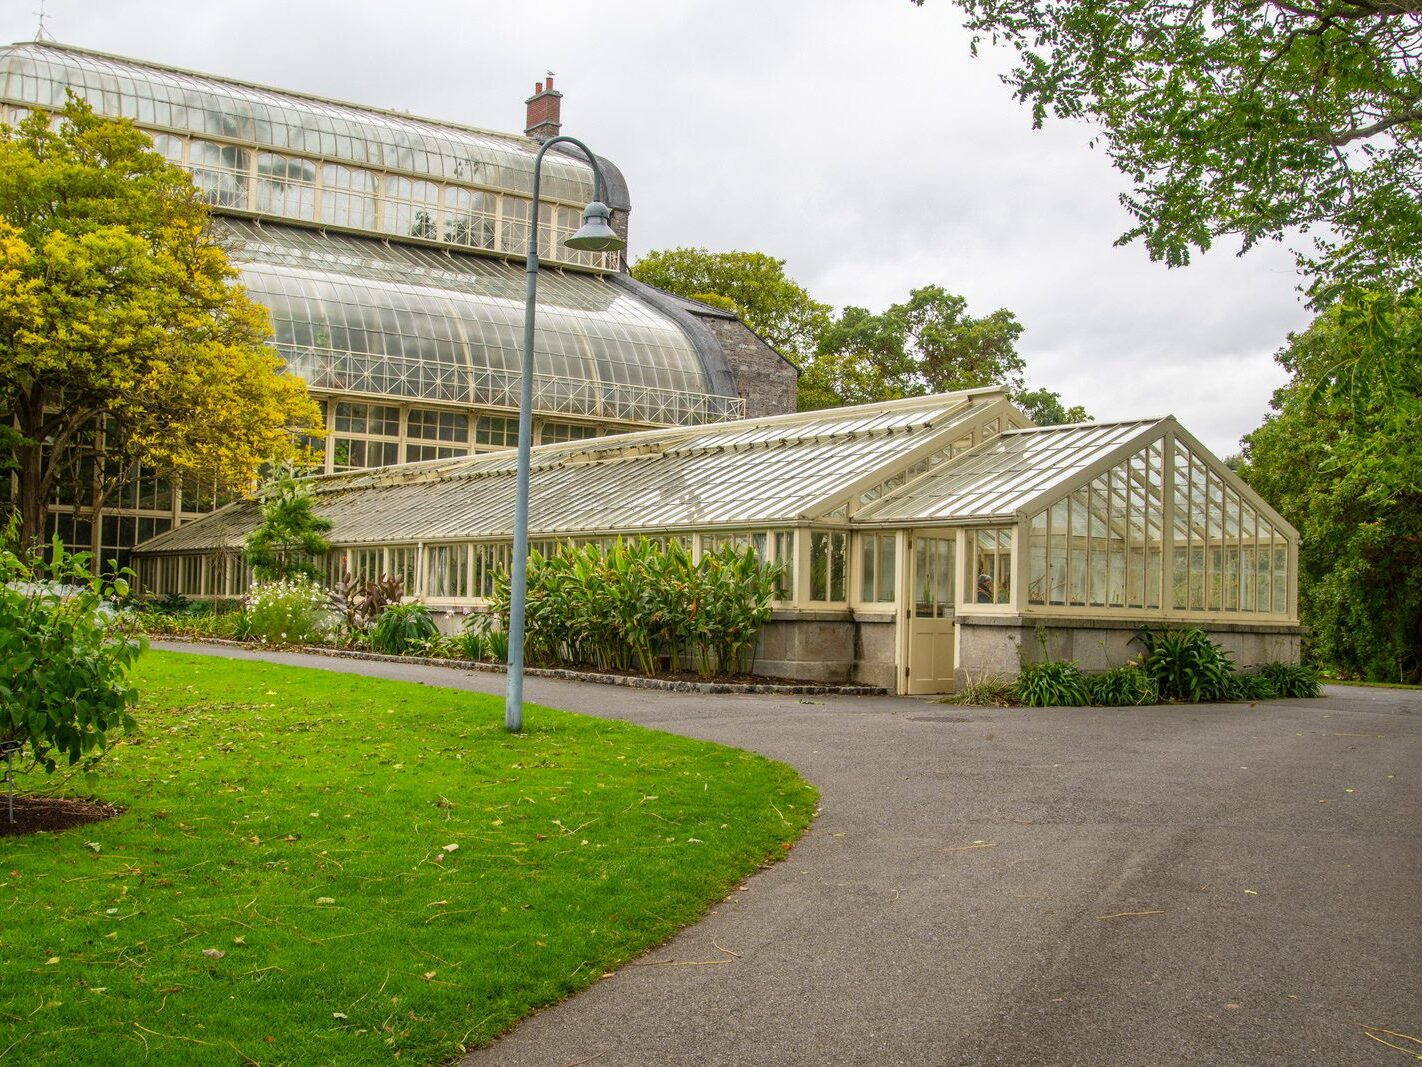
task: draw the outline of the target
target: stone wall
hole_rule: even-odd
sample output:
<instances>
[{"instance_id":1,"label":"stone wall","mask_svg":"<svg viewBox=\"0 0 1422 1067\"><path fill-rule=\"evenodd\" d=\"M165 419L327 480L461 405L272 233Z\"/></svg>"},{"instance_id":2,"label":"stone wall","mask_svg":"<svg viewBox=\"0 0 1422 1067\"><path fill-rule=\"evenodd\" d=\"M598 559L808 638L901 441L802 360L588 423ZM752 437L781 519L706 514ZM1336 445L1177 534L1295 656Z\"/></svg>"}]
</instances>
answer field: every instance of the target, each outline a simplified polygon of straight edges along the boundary
<instances>
[{"instance_id":1,"label":"stone wall","mask_svg":"<svg viewBox=\"0 0 1422 1067\"><path fill-rule=\"evenodd\" d=\"M798 372L794 366L751 330L737 319L715 315L697 315L698 319L711 331L720 345L734 377L738 394L746 400L746 416L750 418L795 412L797 404Z\"/></svg>"},{"instance_id":2,"label":"stone wall","mask_svg":"<svg viewBox=\"0 0 1422 1067\"><path fill-rule=\"evenodd\" d=\"M896 620L893 613L874 615L862 614L856 615L853 678L857 683L884 688L893 693L897 687L898 667L896 662L897 640Z\"/></svg>"},{"instance_id":3,"label":"stone wall","mask_svg":"<svg viewBox=\"0 0 1422 1067\"><path fill-rule=\"evenodd\" d=\"M853 681L855 650L855 624L846 612L781 611L762 629L753 667L755 673L774 677L837 684Z\"/></svg>"},{"instance_id":4,"label":"stone wall","mask_svg":"<svg viewBox=\"0 0 1422 1067\"><path fill-rule=\"evenodd\" d=\"M1141 645L1132 640L1140 625L1139 621L1048 618L1038 620L1015 616L957 616L959 638L957 680L959 685L986 677L1009 679L1018 675L1022 663L1049 660L1074 660L1089 674L1122 665L1142 652ZM1238 667L1245 668L1276 661L1299 663L1302 627L1283 624L1252 624L1213 622L1205 624L1189 623L1203 629L1230 654Z\"/></svg>"}]
</instances>

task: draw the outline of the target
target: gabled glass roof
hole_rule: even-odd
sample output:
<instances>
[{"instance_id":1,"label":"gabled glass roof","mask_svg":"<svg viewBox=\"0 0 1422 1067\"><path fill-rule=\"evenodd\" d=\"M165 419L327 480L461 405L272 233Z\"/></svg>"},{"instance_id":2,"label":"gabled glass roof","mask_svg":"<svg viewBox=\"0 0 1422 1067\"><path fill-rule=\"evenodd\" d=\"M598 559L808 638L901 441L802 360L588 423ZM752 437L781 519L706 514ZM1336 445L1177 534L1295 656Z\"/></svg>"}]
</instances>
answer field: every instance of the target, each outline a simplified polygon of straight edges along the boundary
<instances>
[{"instance_id":1,"label":"gabled glass roof","mask_svg":"<svg viewBox=\"0 0 1422 1067\"><path fill-rule=\"evenodd\" d=\"M651 431L534 449L529 527L535 537L791 524L818 519L854 485L875 471L899 465L904 452L935 440L949 441L988 404L1002 399L1001 390L989 389L704 427ZM317 478L318 511L335 522L331 537L336 544L432 542L511 537L516 455L508 449L495 454ZM235 542L257 522L255 504L242 502L170 532L144 546L151 551L199 551Z\"/></svg>"},{"instance_id":2,"label":"gabled glass roof","mask_svg":"<svg viewBox=\"0 0 1422 1067\"><path fill-rule=\"evenodd\" d=\"M1044 495L1075 479L1082 471L1131 442L1148 437L1170 418L1105 424L1081 424L1006 431L982 445L874 502L858 514L857 521L868 523L916 521L958 522L1012 517Z\"/></svg>"},{"instance_id":3,"label":"gabled glass roof","mask_svg":"<svg viewBox=\"0 0 1422 1067\"><path fill-rule=\"evenodd\" d=\"M216 235L229 250L252 297L271 310L277 346L293 371L314 388L466 404L517 406L525 296L523 268L503 260L299 228L214 217ZM707 370L692 343L668 317L597 275L547 270L541 274L535 344L537 410L648 423L693 423L733 418L743 410L741 398L712 395Z\"/></svg>"},{"instance_id":4,"label":"gabled glass roof","mask_svg":"<svg viewBox=\"0 0 1422 1067\"><path fill-rule=\"evenodd\" d=\"M531 192L532 165L539 143L527 138L275 89L45 42L26 42L0 48L0 98L9 103L55 109L63 107L68 88L103 114L128 117L146 128L178 131L361 165L431 176L525 194ZM546 196L581 203L593 198L592 168L576 159L550 152L543 166L543 189Z\"/></svg>"}]
</instances>

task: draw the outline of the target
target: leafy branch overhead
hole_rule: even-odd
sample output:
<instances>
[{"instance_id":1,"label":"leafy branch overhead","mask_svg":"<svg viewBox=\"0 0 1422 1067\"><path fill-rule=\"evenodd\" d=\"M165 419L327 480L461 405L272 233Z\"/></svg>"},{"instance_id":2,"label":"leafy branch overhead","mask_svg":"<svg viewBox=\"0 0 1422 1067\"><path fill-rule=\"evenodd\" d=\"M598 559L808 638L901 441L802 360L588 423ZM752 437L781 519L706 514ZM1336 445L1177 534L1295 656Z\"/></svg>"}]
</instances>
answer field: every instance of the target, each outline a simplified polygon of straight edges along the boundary
<instances>
[{"instance_id":1,"label":"leafy branch overhead","mask_svg":"<svg viewBox=\"0 0 1422 1067\"><path fill-rule=\"evenodd\" d=\"M1422 281L1422 162L1417 141L1422 118L1422 3L1412 0L1319 0L1312 2L1233 0L1215 3L1100 0L1072 3L1043 0L958 0L976 40L1008 45L1019 62L1004 78L1041 124L1049 114L1096 123L1111 161L1134 185L1122 201L1135 221L1119 241L1143 240L1152 257L1179 266L1223 236L1239 237L1242 248L1307 233L1311 241L1298 249L1315 304L1328 304L1344 286L1406 290Z\"/></svg>"}]
</instances>

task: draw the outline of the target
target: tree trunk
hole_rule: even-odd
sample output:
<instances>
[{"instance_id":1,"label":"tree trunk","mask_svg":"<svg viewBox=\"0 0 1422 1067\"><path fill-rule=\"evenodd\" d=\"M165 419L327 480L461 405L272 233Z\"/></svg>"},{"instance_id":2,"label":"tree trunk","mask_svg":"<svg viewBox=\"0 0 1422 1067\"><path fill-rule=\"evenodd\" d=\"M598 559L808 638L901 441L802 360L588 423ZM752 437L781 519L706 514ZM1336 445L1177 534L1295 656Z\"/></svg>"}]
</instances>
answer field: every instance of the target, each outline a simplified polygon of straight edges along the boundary
<instances>
[{"instance_id":1,"label":"tree trunk","mask_svg":"<svg viewBox=\"0 0 1422 1067\"><path fill-rule=\"evenodd\" d=\"M23 547L32 547L44 541L48 507L42 476L42 450L39 443L17 447L19 486L20 542Z\"/></svg>"}]
</instances>

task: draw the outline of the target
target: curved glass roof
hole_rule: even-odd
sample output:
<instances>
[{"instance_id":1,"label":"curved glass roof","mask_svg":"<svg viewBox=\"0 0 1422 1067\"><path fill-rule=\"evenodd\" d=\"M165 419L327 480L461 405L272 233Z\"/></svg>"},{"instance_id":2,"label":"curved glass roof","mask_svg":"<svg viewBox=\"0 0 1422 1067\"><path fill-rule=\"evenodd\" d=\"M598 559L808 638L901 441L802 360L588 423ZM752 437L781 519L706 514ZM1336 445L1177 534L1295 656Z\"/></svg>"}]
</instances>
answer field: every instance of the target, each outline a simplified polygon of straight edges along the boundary
<instances>
[{"instance_id":1,"label":"curved glass roof","mask_svg":"<svg viewBox=\"0 0 1422 1067\"><path fill-rule=\"evenodd\" d=\"M315 389L414 398L450 403L517 407L526 280L522 268L506 261L415 246L229 218L213 218L218 237L228 249L253 299L271 309L276 344L291 368ZM706 369L691 342L670 319L597 275L547 270L540 275L535 341L535 410L647 423L686 424L735 418L744 410L741 398L712 395Z\"/></svg>"},{"instance_id":2,"label":"curved glass roof","mask_svg":"<svg viewBox=\"0 0 1422 1067\"><path fill-rule=\"evenodd\" d=\"M63 107L68 88L103 114L128 117L145 128L191 133L262 147L526 194L531 193L533 160L539 144L530 139L244 83L44 42L26 42L0 48L0 94L6 102L55 109ZM543 164L543 193L551 198L583 203L593 198L593 174L588 164L550 152Z\"/></svg>"}]
</instances>

